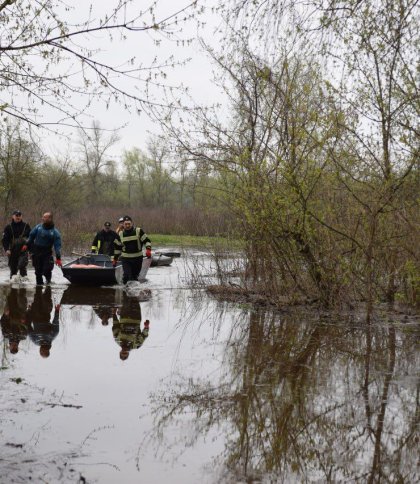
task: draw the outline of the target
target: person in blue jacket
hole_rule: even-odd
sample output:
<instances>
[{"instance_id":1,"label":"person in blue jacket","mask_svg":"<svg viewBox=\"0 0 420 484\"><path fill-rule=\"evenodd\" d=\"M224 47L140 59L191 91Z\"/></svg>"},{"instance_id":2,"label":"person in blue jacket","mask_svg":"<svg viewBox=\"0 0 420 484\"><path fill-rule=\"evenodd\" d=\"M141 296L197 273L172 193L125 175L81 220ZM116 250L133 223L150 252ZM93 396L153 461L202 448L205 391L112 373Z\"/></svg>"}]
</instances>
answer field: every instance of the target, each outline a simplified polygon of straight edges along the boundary
<instances>
[{"instance_id":1,"label":"person in blue jacket","mask_svg":"<svg viewBox=\"0 0 420 484\"><path fill-rule=\"evenodd\" d=\"M61 267L61 235L54 225L52 212L45 212L42 217L42 223L33 228L29 234L28 243L28 249L32 256L32 260L35 271L37 285L43 285L43 276L45 277L47 285L51 282L52 272L54 266L53 253L53 247L55 252L57 266Z\"/></svg>"}]
</instances>

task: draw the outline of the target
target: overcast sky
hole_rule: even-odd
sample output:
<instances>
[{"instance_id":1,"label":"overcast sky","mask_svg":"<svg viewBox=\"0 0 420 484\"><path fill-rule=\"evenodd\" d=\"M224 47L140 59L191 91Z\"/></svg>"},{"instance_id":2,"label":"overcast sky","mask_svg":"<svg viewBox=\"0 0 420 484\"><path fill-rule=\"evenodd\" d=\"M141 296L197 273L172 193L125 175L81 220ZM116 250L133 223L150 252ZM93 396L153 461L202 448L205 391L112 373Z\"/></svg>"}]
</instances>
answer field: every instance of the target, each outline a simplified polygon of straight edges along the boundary
<instances>
[{"instance_id":1,"label":"overcast sky","mask_svg":"<svg viewBox=\"0 0 420 484\"><path fill-rule=\"evenodd\" d=\"M172 85L182 84L189 88L191 94L199 103L209 103L222 100L219 90L212 82L212 72L214 67L199 45L198 35L217 48L217 38L214 34L216 27L220 25L221 19L211 12L211 7L216 4L216 0L206 0L206 13L199 18L200 22L205 22L205 26L198 28L196 20L191 20L184 24L181 32L177 34L173 40L168 40L159 34L152 35L141 32L129 34L125 42L116 37L112 42L98 35L97 42L102 51L100 55L105 62L117 64L133 57L147 66L156 56L163 61L173 55L177 62L190 58L186 65L167 69L166 83ZM124 149L129 149L133 147L145 148L149 132L159 133L159 127L145 115L130 114L123 106L111 105L107 110L104 102L98 102L90 112L90 118L99 120L103 128L110 129L123 127L119 132L121 140L112 150L113 157L118 157ZM46 151L50 153L65 152L68 142L75 142L78 136L77 130L66 130L65 138L41 132ZM165 17L190 4L190 0L158 0L157 19ZM87 2L80 0L72 2L74 10L67 14L69 20L84 17ZM116 3L112 0L96 2L94 16L102 15ZM135 0L132 7L143 10L151 1ZM139 93L144 89L144 84L138 82ZM159 100L159 91L155 90L154 96ZM155 45L155 40L162 40L159 46ZM191 43L184 42L189 39L194 39Z\"/></svg>"}]
</instances>

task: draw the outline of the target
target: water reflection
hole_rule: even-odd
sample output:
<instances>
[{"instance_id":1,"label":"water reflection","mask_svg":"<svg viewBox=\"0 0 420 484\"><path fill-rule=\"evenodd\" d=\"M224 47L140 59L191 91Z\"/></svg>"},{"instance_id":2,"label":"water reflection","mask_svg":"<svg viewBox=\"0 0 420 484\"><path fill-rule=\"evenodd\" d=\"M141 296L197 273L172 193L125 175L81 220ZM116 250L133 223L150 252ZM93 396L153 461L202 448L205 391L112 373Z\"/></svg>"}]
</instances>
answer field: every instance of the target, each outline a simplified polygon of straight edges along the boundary
<instances>
[{"instance_id":1,"label":"water reflection","mask_svg":"<svg viewBox=\"0 0 420 484\"><path fill-rule=\"evenodd\" d=\"M35 291L24 288L5 288L3 295L5 299L4 311L0 321L4 341L8 340L9 353L16 354L19 350L19 343L27 339L39 347L39 354L44 358L49 358L53 344L60 331L60 311L67 310L65 321L72 324L81 319L78 311L82 308L90 310L94 318L94 325L99 321L104 327L112 323L112 337L120 349L119 353L121 360L126 360L132 350L140 348L149 334L149 319L145 320L142 327L142 317L139 299L128 296L122 289L104 288L87 288L72 286L67 287L61 297L54 294L55 300L60 299L60 303L55 305L50 285L45 287L37 286Z\"/></svg>"},{"instance_id":2,"label":"water reflection","mask_svg":"<svg viewBox=\"0 0 420 484\"><path fill-rule=\"evenodd\" d=\"M111 306L108 306L100 305L98 306L94 306L93 308L95 313L99 318L100 319L103 326L107 326L109 324L109 320L114 318L116 314L116 308Z\"/></svg>"},{"instance_id":3,"label":"water reflection","mask_svg":"<svg viewBox=\"0 0 420 484\"><path fill-rule=\"evenodd\" d=\"M122 296L122 291L118 289L110 288L72 286L71 284L64 292L61 304L72 308L75 306L87 306L91 307L94 313L99 319L103 326L107 326L116 313L117 306L121 304Z\"/></svg>"},{"instance_id":4,"label":"water reflection","mask_svg":"<svg viewBox=\"0 0 420 484\"><path fill-rule=\"evenodd\" d=\"M120 360L126 360L129 356L131 350L140 348L147 337L149 333L149 320L145 320L143 330L141 330L141 313L140 306L138 301L124 294L121 308L119 308L113 318L113 323L112 330L114 338L117 343L121 348L120 355Z\"/></svg>"},{"instance_id":5,"label":"water reflection","mask_svg":"<svg viewBox=\"0 0 420 484\"><path fill-rule=\"evenodd\" d=\"M77 305L83 305L95 307L115 307L122 302L121 301L123 291L121 289L98 287L88 287L69 285L64 292L62 297L61 304L70 306Z\"/></svg>"},{"instance_id":6,"label":"water reflection","mask_svg":"<svg viewBox=\"0 0 420 484\"><path fill-rule=\"evenodd\" d=\"M400 322L389 312L369 325L355 317L341 318L300 310L280 314L234 307L206 299L187 290L156 290L150 303L130 298L120 289L68 288L53 286L51 303L46 289L37 299L34 288L15 290L2 286L0 292L3 334L21 341L16 361L4 361L1 384L4 390L0 405L0 431L3 441L21 447L1 447L0 475L12 475L12 480L26 482L34 470L47 482L65 481L60 469L75 469L90 482L212 482L417 482L419 410L419 326L411 320ZM42 361L29 335L35 320L28 314L41 304L52 327L56 311L54 301L59 302L59 334L52 341L51 358ZM146 332L145 316L159 331ZM130 355L124 363L118 359L121 352ZM9 330L11 318L20 330ZM141 373L141 385L132 385Z\"/></svg>"},{"instance_id":7,"label":"water reflection","mask_svg":"<svg viewBox=\"0 0 420 484\"><path fill-rule=\"evenodd\" d=\"M3 314L0 320L2 333L5 340L7 339L9 343L9 349L12 354L16 354L19 350L19 343L27 338L29 331L29 325L27 316L28 304L26 289L11 289L6 298L6 302Z\"/></svg>"},{"instance_id":8,"label":"water reflection","mask_svg":"<svg viewBox=\"0 0 420 484\"><path fill-rule=\"evenodd\" d=\"M59 331L59 317L60 305L58 304L55 306L53 315L51 316L53 305L51 290L50 286L47 286L44 291L42 286L37 286L33 302L30 306L27 314L28 322L30 326L30 330L29 334L30 338L34 344L40 347L39 351L41 356L45 358L49 358L53 340L57 337Z\"/></svg>"},{"instance_id":9,"label":"water reflection","mask_svg":"<svg viewBox=\"0 0 420 484\"><path fill-rule=\"evenodd\" d=\"M131 350L140 348L147 337L149 332L149 320L145 320L142 330L141 325L142 317L140 304L138 298L127 295L125 291L121 289L105 288L85 288L74 286L69 286L64 293L61 304L71 306L82 305L91 307L103 326L107 326L112 320L112 333L115 341L120 347L120 360L126 360L129 356Z\"/></svg>"},{"instance_id":10,"label":"water reflection","mask_svg":"<svg viewBox=\"0 0 420 484\"><path fill-rule=\"evenodd\" d=\"M189 447L216 428L226 436L225 452L215 460L222 469L219 479L223 481L266 482L338 482L359 480L365 482L412 482L416 481L419 414L418 341L418 326L397 324L391 321L368 325L350 319L340 323L308 313L280 315L253 310L248 317L241 316L225 344L225 358L220 367L221 378L216 383L211 376L184 379L154 395L153 403L156 426L152 436L167 447L174 446L166 439L173 427L185 425L185 416L189 414L192 428L187 433L185 447Z\"/></svg>"}]
</instances>

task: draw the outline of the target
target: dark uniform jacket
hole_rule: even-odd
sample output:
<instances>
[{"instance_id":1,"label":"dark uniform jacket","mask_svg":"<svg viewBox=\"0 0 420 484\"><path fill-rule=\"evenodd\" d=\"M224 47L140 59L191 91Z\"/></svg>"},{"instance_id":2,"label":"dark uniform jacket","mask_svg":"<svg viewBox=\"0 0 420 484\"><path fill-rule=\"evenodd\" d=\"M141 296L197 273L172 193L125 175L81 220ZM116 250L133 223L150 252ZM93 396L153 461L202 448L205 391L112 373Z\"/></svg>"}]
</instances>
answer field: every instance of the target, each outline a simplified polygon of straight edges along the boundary
<instances>
[{"instance_id":1,"label":"dark uniform jacket","mask_svg":"<svg viewBox=\"0 0 420 484\"><path fill-rule=\"evenodd\" d=\"M114 254L114 240L118 239L118 235L114 230L106 231L104 229L97 233L92 243L92 252L95 252L99 254L106 254L112 257Z\"/></svg>"},{"instance_id":2,"label":"dark uniform jacket","mask_svg":"<svg viewBox=\"0 0 420 484\"><path fill-rule=\"evenodd\" d=\"M133 226L130 230L124 230L119 233L119 237L115 240L114 245L114 257L129 258L141 257L143 255L142 253L143 245L147 248L151 248L151 242L149 238L142 228Z\"/></svg>"},{"instance_id":3,"label":"dark uniform jacket","mask_svg":"<svg viewBox=\"0 0 420 484\"><path fill-rule=\"evenodd\" d=\"M30 226L26 223L22 221L18 222L13 221L5 227L3 234L2 242L4 250L18 251L20 252L22 246L26 244L30 233Z\"/></svg>"}]
</instances>

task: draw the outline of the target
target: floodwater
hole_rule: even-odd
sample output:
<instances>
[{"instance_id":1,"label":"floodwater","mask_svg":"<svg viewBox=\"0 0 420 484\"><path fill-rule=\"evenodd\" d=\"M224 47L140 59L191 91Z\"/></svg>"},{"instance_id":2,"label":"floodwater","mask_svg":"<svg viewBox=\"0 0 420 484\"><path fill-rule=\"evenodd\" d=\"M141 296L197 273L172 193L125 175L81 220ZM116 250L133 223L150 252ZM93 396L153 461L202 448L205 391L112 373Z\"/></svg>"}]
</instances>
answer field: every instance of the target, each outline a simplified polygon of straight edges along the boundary
<instances>
[{"instance_id":1,"label":"floodwater","mask_svg":"<svg viewBox=\"0 0 420 484\"><path fill-rule=\"evenodd\" d=\"M334 315L297 308L279 312L214 301L202 291L187 289L183 259L176 259L171 267L151 268L145 284L131 286L126 292L119 288L88 289L69 286L56 268L52 288L36 289L33 283L22 287L7 284L7 269L0 269L0 292L2 367L0 373L0 482L5 482L193 483L244 482L320 482L416 482L419 478L419 322L414 317L382 311L368 325L361 314Z\"/></svg>"}]
</instances>

